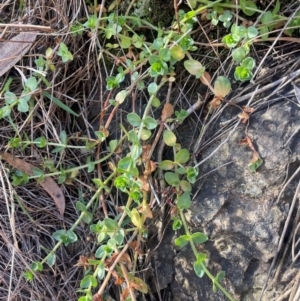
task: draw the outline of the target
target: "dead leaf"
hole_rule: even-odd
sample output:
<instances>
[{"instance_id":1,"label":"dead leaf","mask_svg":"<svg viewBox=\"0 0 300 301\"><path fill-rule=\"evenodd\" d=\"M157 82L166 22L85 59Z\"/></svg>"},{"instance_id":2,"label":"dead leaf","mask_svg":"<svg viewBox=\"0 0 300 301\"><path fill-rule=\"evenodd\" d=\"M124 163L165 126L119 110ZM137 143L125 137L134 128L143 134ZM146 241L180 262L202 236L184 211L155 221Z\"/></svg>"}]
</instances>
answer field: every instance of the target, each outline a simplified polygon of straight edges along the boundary
<instances>
[{"instance_id":1,"label":"dead leaf","mask_svg":"<svg viewBox=\"0 0 300 301\"><path fill-rule=\"evenodd\" d=\"M245 106L243 106L243 111L247 113L253 113L255 110L253 107Z\"/></svg>"},{"instance_id":2,"label":"dead leaf","mask_svg":"<svg viewBox=\"0 0 300 301\"><path fill-rule=\"evenodd\" d=\"M216 97L209 103L210 105L213 109L217 109L221 104L222 102L220 98Z\"/></svg>"},{"instance_id":3,"label":"dead leaf","mask_svg":"<svg viewBox=\"0 0 300 301\"><path fill-rule=\"evenodd\" d=\"M147 144L147 145L142 146L142 158L145 159L143 160L148 159L150 151L152 147L152 146L151 144Z\"/></svg>"},{"instance_id":4,"label":"dead leaf","mask_svg":"<svg viewBox=\"0 0 300 301\"><path fill-rule=\"evenodd\" d=\"M248 145L255 154L256 152L256 151L253 145L251 138L247 135L246 136L246 137L240 141L240 144L244 145Z\"/></svg>"},{"instance_id":5,"label":"dead leaf","mask_svg":"<svg viewBox=\"0 0 300 301\"><path fill-rule=\"evenodd\" d=\"M125 288L122 293L121 295L121 299L122 301L126 300L126 299L130 294L130 289L129 288Z\"/></svg>"},{"instance_id":6,"label":"dead leaf","mask_svg":"<svg viewBox=\"0 0 300 301\"><path fill-rule=\"evenodd\" d=\"M147 192L150 191L150 187L148 182L146 178L142 176L139 176L138 179L142 184L141 190L142 188L142 190Z\"/></svg>"},{"instance_id":7,"label":"dead leaf","mask_svg":"<svg viewBox=\"0 0 300 301\"><path fill-rule=\"evenodd\" d=\"M146 201L143 201L141 206L138 207L138 211L146 217L152 219L153 217L153 215L149 205Z\"/></svg>"},{"instance_id":8,"label":"dead leaf","mask_svg":"<svg viewBox=\"0 0 300 301\"><path fill-rule=\"evenodd\" d=\"M65 208L65 199L63 194L60 188L52 178L48 177L47 177L40 181L38 182L49 195L51 196L55 203L58 209L61 216L63 216ZM33 174L33 170L35 166L23 160L18 158L13 155L6 152L0 152L0 157L8 163L15 168L25 173L30 176L34 175Z\"/></svg>"},{"instance_id":9,"label":"dead leaf","mask_svg":"<svg viewBox=\"0 0 300 301\"><path fill-rule=\"evenodd\" d=\"M0 77L4 74L14 66L28 51L37 37L37 32L22 32L8 41L4 42L0 49Z\"/></svg>"},{"instance_id":10,"label":"dead leaf","mask_svg":"<svg viewBox=\"0 0 300 301\"><path fill-rule=\"evenodd\" d=\"M242 113L238 114L238 116L241 120L241 121L244 125L249 119L249 114L244 111Z\"/></svg>"},{"instance_id":11,"label":"dead leaf","mask_svg":"<svg viewBox=\"0 0 300 301\"><path fill-rule=\"evenodd\" d=\"M88 269L90 265L89 266L88 257L84 256L81 255L76 265L75 263L75 266L79 267L83 267L84 269Z\"/></svg>"},{"instance_id":12,"label":"dead leaf","mask_svg":"<svg viewBox=\"0 0 300 301\"><path fill-rule=\"evenodd\" d=\"M174 109L172 105L173 104L167 103L166 103L163 108L162 112L161 117L162 122L164 122L173 115L174 111Z\"/></svg>"},{"instance_id":13,"label":"dead leaf","mask_svg":"<svg viewBox=\"0 0 300 301\"><path fill-rule=\"evenodd\" d=\"M112 276L115 278L115 284L117 285L121 285L124 281L118 274L117 272L113 270L112 272Z\"/></svg>"}]
</instances>

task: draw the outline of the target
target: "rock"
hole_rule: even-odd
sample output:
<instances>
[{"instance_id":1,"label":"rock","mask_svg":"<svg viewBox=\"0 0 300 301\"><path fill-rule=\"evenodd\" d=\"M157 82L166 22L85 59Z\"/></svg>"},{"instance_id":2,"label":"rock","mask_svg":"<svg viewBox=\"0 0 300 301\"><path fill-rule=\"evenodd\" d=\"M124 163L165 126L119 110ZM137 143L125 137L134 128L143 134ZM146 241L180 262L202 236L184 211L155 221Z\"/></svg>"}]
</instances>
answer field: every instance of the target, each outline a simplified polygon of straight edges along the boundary
<instances>
[{"instance_id":1,"label":"rock","mask_svg":"<svg viewBox=\"0 0 300 301\"><path fill-rule=\"evenodd\" d=\"M300 125L300 110L295 98L293 102L283 99L279 103L271 105L252 114L248 127L242 123L213 157L209 158L200 168L199 175L208 175L201 179L197 186L201 188L195 197L192 206L186 215L192 232L203 231L209 238L208 242L198 247L198 251L206 253L208 257L207 265L215 276L221 270L226 271L226 278L222 283L235 298L242 301L258 300L263 286L267 278L268 271L275 255L284 221L287 215L291 195L286 194L277 202L277 197L287 174L287 166L294 161L295 167L299 165L300 147L300 141L297 135L292 136ZM198 278L193 271L194 256L190 248L186 246L174 257L175 273L174 279L170 284L174 299L182 301L207 300L220 301L228 299L220 292L213 293L212 284L208 277ZM244 138L246 134L250 137L255 148L263 160L263 164L256 173L251 172L248 166L252 158L253 152L249 147L240 144L240 140ZM227 137L228 131L223 136L209 145L202 153L202 160L209 156ZM276 287L272 287L264 295L261 301L266 301L276 297ZM236 117L236 110L229 110L220 117L219 122ZM220 167L228 162L232 164ZM175 248L169 245L170 251Z\"/></svg>"}]
</instances>

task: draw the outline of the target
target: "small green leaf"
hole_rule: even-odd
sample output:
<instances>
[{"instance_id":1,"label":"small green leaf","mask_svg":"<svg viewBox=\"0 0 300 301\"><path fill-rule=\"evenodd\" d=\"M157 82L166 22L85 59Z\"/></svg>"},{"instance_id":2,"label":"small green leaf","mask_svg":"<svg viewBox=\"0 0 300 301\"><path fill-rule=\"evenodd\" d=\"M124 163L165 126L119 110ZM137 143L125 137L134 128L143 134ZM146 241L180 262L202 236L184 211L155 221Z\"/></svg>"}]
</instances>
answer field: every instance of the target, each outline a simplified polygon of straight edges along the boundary
<instances>
[{"instance_id":1,"label":"small green leaf","mask_svg":"<svg viewBox=\"0 0 300 301\"><path fill-rule=\"evenodd\" d=\"M114 152L116 149L118 145L118 140L113 140L109 141L109 144L110 152Z\"/></svg>"},{"instance_id":2,"label":"small green leaf","mask_svg":"<svg viewBox=\"0 0 300 301\"><path fill-rule=\"evenodd\" d=\"M252 39L256 37L257 35L258 37L258 31L256 27L252 26L251 26L247 28L247 35L249 39Z\"/></svg>"},{"instance_id":3,"label":"small green leaf","mask_svg":"<svg viewBox=\"0 0 300 301\"><path fill-rule=\"evenodd\" d=\"M26 79L25 86L30 89L31 92L37 89L38 85L38 83L35 77L31 76L33 77L29 77L27 80Z\"/></svg>"},{"instance_id":4,"label":"small green leaf","mask_svg":"<svg viewBox=\"0 0 300 301\"><path fill-rule=\"evenodd\" d=\"M125 234L124 230L121 228L115 233L114 238L117 244L117 245L121 245L122 244L124 240Z\"/></svg>"},{"instance_id":5,"label":"small green leaf","mask_svg":"<svg viewBox=\"0 0 300 301\"><path fill-rule=\"evenodd\" d=\"M271 11L267 11L262 15L261 20L261 22L263 25L267 25L271 22L273 21L273 16Z\"/></svg>"},{"instance_id":6,"label":"small green leaf","mask_svg":"<svg viewBox=\"0 0 300 301\"><path fill-rule=\"evenodd\" d=\"M120 104L122 104L125 100L128 94L128 91L124 90L120 90L122 91L118 92L115 98L116 102Z\"/></svg>"},{"instance_id":7,"label":"small green leaf","mask_svg":"<svg viewBox=\"0 0 300 301\"><path fill-rule=\"evenodd\" d=\"M226 272L222 271L220 272L219 272L215 278L213 280L213 289L214 293L216 293L218 288L217 289L217 285L216 284L223 280L225 277L225 273Z\"/></svg>"},{"instance_id":8,"label":"small green leaf","mask_svg":"<svg viewBox=\"0 0 300 301\"><path fill-rule=\"evenodd\" d=\"M190 240L190 236L188 235L183 235L179 236L176 240L175 238L175 245L179 247L183 247L187 245Z\"/></svg>"},{"instance_id":9,"label":"small green leaf","mask_svg":"<svg viewBox=\"0 0 300 301\"><path fill-rule=\"evenodd\" d=\"M197 233L193 233L191 236L191 238L195 244L201 244L207 241L208 239L208 237L202 233L200 232L195 232Z\"/></svg>"},{"instance_id":10,"label":"small green leaf","mask_svg":"<svg viewBox=\"0 0 300 301\"><path fill-rule=\"evenodd\" d=\"M190 208L191 204L191 199L190 194L189 192L185 192L178 198L176 203L178 208L181 210L187 209Z\"/></svg>"},{"instance_id":11,"label":"small green leaf","mask_svg":"<svg viewBox=\"0 0 300 301\"><path fill-rule=\"evenodd\" d=\"M181 149L175 156L175 162L180 164L184 164L185 163L189 160L190 156L190 154L188 150L186 149Z\"/></svg>"},{"instance_id":12,"label":"small green leaf","mask_svg":"<svg viewBox=\"0 0 300 301\"><path fill-rule=\"evenodd\" d=\"M98 258L104 258L102 257L108 253L105 251L105 245L101 245L96 251L95 253L95 257Z\"/></svg>"},{"instance_id":13,"label":"small green leaf","mask_svg":"<svg viewBox=\"0 0 300 301\"><path fill-rule=\"evenodd\" d=\"M242 62L241 65L241 66L246 69L251 70L255 67L256 64L254 59L250 57L245 58Z\"/></svg>"},{"instance_id":14,"label":"small green leaf","mask_svg":"<svg viewBox=\"0 0 300 301\"><path fill-rule=\"evenodd\" d=\"M135 113L131 113L127 114L127 120L131 125L135 127L140 126L140 125L142 121L140 117Z\"/></svg>"},{"instance_id":15,"label":"small green leaf","mask_svg":"<svg viewBox=\"0 0 300 301\"><path fill-rule=\"evenodd\" d=\"M241 39L239 35L231 34L227 34L229 35L225 35L222 40L223 43L226 44L227 47L230 48L236 47L240 40Z\"/></svg>"},{"instance_id":16,"label":"small green leaf","mask_svg":"<svg viewBox=\"0 0 300 301\"><path fill-rule=\"evenodd\" d=\"M54 253L50 253L47 257L47 261L46 259L47 264L51 267L55 264L56 260L56 255Z\"/></svg>"},{"instance_id":17,"label":"small green leaf","mask_svg":"<svg viewBox=\"0 0 300 301\"><path fill-rule=\"evenodd\" d=\"M192 167L188 167L186 171L187 175L187 178L190 183L193 184L196 182L198 174L198 170L196 168Z\"/></svg>"},{"instance_id":18,"label":"small green leaf","mask_svg":"<svg viewBox=\"0 0 300 301\"><path fill-rule=\"evenodd\" d=\"M27 101L24 97L20 97L19 100L18 107L18 111L24 113L28 112L29 108L28 102Z\"/></svg>"},{"instance_id":19,"label":"small green leaf","mask_svg":"<svg viewBox=\"0 0 300 301\"><path fill-rule=\"evenodd\" d=\"M97 238L97 242L100 243L104 241L108 236L105 232L102 232L98 234Z\"/></svg>"},{"instance_id":20,"label":"small green leaf","mask_svg":"<svg viewBox=\"0 0 300 301\"><path fill-rule=\"evenodd\" d=\"M175 231L179 230L182 226L182 224L181 220L177 219L173 221L172 227L174 231Z\"/></svg>"},{"instance_id":21,"label":"small green leaf","mask_svg":"<svg viewBox=\"0 0 300 301\"><path fill-rule=\"evenodd\" d=\"M23 274L23 278L24 277L26 281L31 282L33 281L35 276L34 277L34 273L32 273L32 272L28 270L29 271L25 271Z\"/></svg>"},{"instance_id":22,"label":"small green leaf","mask_svg":"<svg viewBox=\"0 0 300 301\"><path fill-rule=\"evenodd\" d=\"M77 200L75 207L76 205L76 208L79 212L86 211L86 207L82 202L78 201Z\"/></svg>"},{"instance_id":23,"label":"small green leaf","mask_svg":"<svg viewBox=\"0 0 300 301\"><path fill-rule=\"evenodd\" d=\"M281 1L277 0L274 8L272 12L272 15L275 16L280 10L280 2Z\"/></svg>"},{"instance_id":24,"label":"small green leaf","mask_svg":"<svg viewBox=\"0 0 300 301\"><path fill-rule=\"evenodd\" d=\"M87 275L81 280L80 284L80 288L84 288L95 287L98 285L97 279L92 275Z\"/></svg>"},{"instance_id":25,"label":"small green leaf","mask_svg":"<svg viewBox=\"0 0 300 301\"><path fill-rule=\"evenodd\" d=\"M214 91L215 95L222 98L229 94L229 93L231 89L231 84L228 78L224 76L218 76L214 84Z\"/></svg>"},{"instance_id":26,"label":"small green leaf","mask_svg":"<svg viewBox=\"0 0 300 301\"><path fill-rule=\"evenodd\" d=\"M73 232L75 231L69 230L67 232L68 239L70 243L72 243L76 242L78 238L77 239L77 235Z\"/></svg>"},{"instance_id":27,"label":"small green leaf","mask_svg":"<svg viewBox=\"0 0 300 301\"><path fill-rule=\"evenodd\" d=\"M105 274L105 267L103 262L100 262L97 268L98 270L97 275L100 280L104 278Z\"/></svg>"},{"instance_id":28,"label":"small green leaf","mask_svg":"<svg viewBox=\"0 0 300 301\"><path fill-rule=\"evenodd\" d=\"M175 46L171 48L170 52L172 57L176 60L178 61L182 60L185 56L185 52L184 51L180 45L175 45Z\"/></svg>"},{"instance_id":29,"label":"small green leaf","mask_svg":"<svg viewBox=\"0 0 300 301\"><path fill-rule=\"evenodd\" d=\"M35 143L37 147L42 148L46 146L47 145L47 141L45 137L43 136L41 137L40 137L34 140L34 144Z\"/></svg>"},{"instance_id":30,"label":"small green leaf","mask_svg":"<svg viewBox=\"0 0 300 301\"><path fill-rule=\"evenodd\" d=\"M175 146L176 142L176 140L177 140L175 135L172 131L168 130L165 130L163 133L163 139L166 145L171 146Z\"/></svg>"},{"instance_id":31,"label":"small green leaf","mask_svg":"<svg viewBox=\"0 0 300 301\"><path fill-rule=\"evenodd\" d=\"M121 171L119 172L123 171L126 171L130 166L131 164L132 166L133 160L131 157L124 157L126 158L122 158L118 163L118 169Z\"/></svg>"},{"instance_id":32,"label":"small green leaf","mask_svg":"<svg viewBox=\"0 0 300 301\"><path fill-rule=\"evenodd\" d=\"M191 192L192 190L192 188L189 182L185 180L181 180L179 184L180 187L183 192Z\"/></svg>"},{"instance_id":33,"label":"small green leaf","mask_svg":"<svg viewBox=\"0 0 300 301\"><path fill-rule=\"evenodd\" d=\"M161 103L159 99L156 97L155 96L152 100L152 103L151 103L153 107L158 108L159 107Z\"/></svg>"},{"instance_id":34,"label":"small green leaf","mask_svg":"<svg viewBox=\"0 0 300 301\"><path fill-rule=\"evenodd\" d=\"M203 263L196 261L194 263L194 270L197 276L201 278L203 277L205 273L203 268L202 265Z\"/></svg>"},{"instance_id":35,"label":"small green leaf","mask_svg":"<svg viewBox=\"0 0 300 301\"><path fill-rule=\"evenodd\" d=\"M16 97L15 93L8 91L6 91L4 95L5 101L6 104L8 105L13 103L17 101L17 97Z\"/></svg>"},{"instance_id":36,"label":"small green leaf","mask_svg":"<svg viewBox=\"0 0 300 301\"><path fill-rule=\"evenodd\" d=\"M149 130L155 129L157 126L158 125L156 120L153 118L149 116L147 116L144 120L145 127Z\"/></svg>"},{"instance_id":37,"label":"small green leaf","mask_svg":"<svg viewBox=\"0 0 300 301\"><path fill-rule=\"evenodd\" d=\"M257 8L256 4L252 1L247 1L243 0L242 2L241 0L241 8L244 14L248 16L251 16L255 14L257 9Z\"/></svg>"},{"instance_id":38,"label":"small green leaf","mask_svg":"<svg viewBox=\"0 0 300 301\"><path fill-rule=\"evenodd\" d=\"M39 261L35 262L33 262L30 266L33 271L35 272L39 271L43 271L43 264Z\"/></svg>"},{"instance_id":39,"label":"small green leaf","mask_svg":"<svg viewBox=\"0 0 300 301\"><path fill-rule=\"evenodd\" d=\"M150 138L152 134L151 131L144 128L143 128L141 132L141 140L145 141L149 139Z\"/></svg>"},{"instance_id":40,"label":"small green leaf","mask_svg":"<svg viewBox=\"0 0 300 301\"><path fill-rule=\"evenodd\" d=\"M267 26L263 26L261 27L260 28L260 35L262 39L263 40L267 40L269 35L269 30Z\"/></svg>"},{"instance_id":41,"label":"small green leaf","mask_svg":"<svg viewBox=\"0 0 300 301\"><path fill-rule=\"evenodd\" d=\"M204 74L205 69L199 61L195 60L187 60L185 61L184 62L184 66L189 73L196 76L196 78L198 78Z\"/></svg>"},{"instance_id":42,"label":"small green leaf","mask_svg":"<svg viewBox=\"0 0 300 301\"><path fill-rule=\"evenodd\" d=\"M253 73L248 69L241 66L237 66L235 70L234 76L236 80L243 81L241 82L251 80L253 77Z\"/></svg>"},{"instance_id":43,"label":"small green leaf","mask_svg":"<svg viewBox=\"0 0 300 301\"><path fill-rule=\"evenodd\" d=\"M104 224L106 227L108 231L114 231L118 229L119 228L118 223L114 220L110 218L105 218L104 220Z\"/></svg>"},{"instance_id":44,"label":"small green leaf","mask_svg":"<svg viewBox=\"0 0 300 301\"><path fill-rule=\"evenodd\" d=\"M169 170L173 169L175 165L173 161L169 160L165 160L163 161L159 164L159 168L163 170Z\"/></svg>"},{"instance_id":45,"label":"small green leaf","mask_svg":"<svg viewBox=\"0 0 300 301\"><path fill-rule=\"evenodd\" d=\"M199 262L203 262L204 263L207 258L207 255L204 253L198 252L200 253L197 253L196 257L196 261Z\"/></svg>"},{"instance_id":46,"label":"small green leaf","mask_svg":"<svg viewBox=\"0 0 300 301\"><path fill-rule=\"evenodd\" d=\"M86 224L90 224L92 222L93 218L93 214L90 212L86 211L82 214L84 214L83 216L83 220Z\"/></svg>"},{"instance_id":47,"label":"small green leaf","mask_svg":"<svg viewBox=\"0 0 300 301\"><path fill-rule=\"evenodd\" d=\"M251 162L248 166L250 170L250 171L255 172L256 172L259 167L263 164L263 160L261 158L257 158L257 160L253 162Z\"/></svg>"},{"instance_id":48,"label":"small green leaf","mask_svg":"<svg viewBox=\"0 0 300 301\"><path fill-rule=\"evenodd\" d=\"M150 83L148 87L148 93L151 95L156 93L158 88L157 84L153 82L154 83Z\"/></svg>"},{"instance_id":49,"label":"small green leaf","mask_svg":"<svg viewBox=\"0 0 300 301\"><path fill-rule=\"evenodd\" d=\"M240 47L236 49L232 52L232 56L233 60L239 63L245 58L246 54L245 50L241 47Z\"/></svg>"},{"instance_id":50,"label":"small green leaf","mask_svg":"<svg viewBox=\"0 0 300 301\"><path fill-rule=\"evenodd\" d=\"M165 179L168 184L172 186L176 186L178 185L180 181L178 175L176 173L170 172L166 172L165 175Z\"/></svg>"}]
</instances>

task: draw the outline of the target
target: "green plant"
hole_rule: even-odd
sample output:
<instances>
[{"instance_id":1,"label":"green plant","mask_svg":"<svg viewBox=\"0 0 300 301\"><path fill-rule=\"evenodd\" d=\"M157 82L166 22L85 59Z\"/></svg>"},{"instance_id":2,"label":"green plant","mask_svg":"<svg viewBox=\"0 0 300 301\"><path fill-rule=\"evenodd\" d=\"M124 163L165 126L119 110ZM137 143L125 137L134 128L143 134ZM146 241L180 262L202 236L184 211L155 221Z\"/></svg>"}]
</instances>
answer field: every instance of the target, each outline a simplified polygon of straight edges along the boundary
<instances>
[{"instance_id":1,"label":"green plant","mask_svg":"<svg viewBox=\"0 0 300 301\"><path fill-rule=\"evenodd\" d=\"M84 274L78 291L81 295L78 300L85 301L101 297L112 275L117 279L120 285L124 299L134 298L135 290L146 294L147 286L136 274L138 257L142 239L147 237L146 220L153 218L149 202L151 191L149 184L158 165L150 159L161 137L164 144L173 150L173 159L160 161L158 167L163 176L159 184L167 193L166 198L173 210L173 229L177 231L183 228L184 233L175 240L175 245L181 248L190 244L195 257L193 265L196 275L200 277L206 275L211 279L214 291L221 290L229 300L234 300L220 283L225 276L225 272L221 271L214 277L206 266L206 255L197 251L196 245L207 242L208 238L203 232L190 233L185 216L185 211L190 208L192 185L196 182L199 171L196 163L191 163L191 153L179 145L173 129L177 122L182 123L189 114L186 110L175 111L170 102L164 105L160 118L154 119L150 114L151 110L160 107L159 92L164 85L175 80L175 68L181 60L188 73L201 80L210 90L214 96L210 104L209 114L212 110L218 108L231 89L231 82L226 76L217 76L212 84L210 78L202 63L192 58L192 52L197 49L191 34L197 15L207 12L206 17L216 26L220 21L226 29L231 25L236 9L241 9L245 15L250 16L260 12L253 1L241 1L239 6L223 1L188 0L189 4L194 10L186 13L182 11L178 12L180 31L177 24L170 29L161 29L134 15L119 15L112 13L98 17L94 15L89 16L85 23L75 23L72 27L71 33L81 35L85 30L105 40L106 44L101 47L101 56L115 60L118 65L116 74L106 77L106 88L110 91L120 88L126 76L130 78L131 86L118 91L114 99L110 99L107 106L103 108L103 114L107 112L109 107L113 107L108 120L112 120L117 109L125 100L135 87L142 90L146 87L146 79L150 81L147 85L148 102L141 115L131 111L125 116L130 128L121 125L122 135L119 139L107 141L109 124L103 125L96 133L96 139L82 138L86 145L74 146L69 142L73 139L62 130L57 137L58 142L48 141L45 136L36 137L33 141L19 137L12 138L9 145L12 149L33 145L39 148L50 148L50 152L61 155L68 150L77 148L88 153L85 165L67 168L47 158L42 165L49 173L35 170L31 176L18 172L12 175L14 185L26 183L30 179L44 179L51 176L57 177L58 184L76 180L77 173L84 168L91 173L97 164L107 163L109 170L104 179L93 178L93 195L87 202L81 198L76 204L78 217L70 229L61 229L52 234L56 243L52 250L47 250L48 255L41 261L34 262L24 276L29 281L33 281L35 273L42 271L45 263L52 267L56 261L55 252L62 245L66 246L77 241L76 229L79 224L86 224L95 237L96 250L93 256L80 258L78 265L84 268ZM259 26L248 26L238 25L238 20L231 26L229 34L224 36L222 40L225 45L232 50L232 58L237 65L234 75L236 80L243 81L252 80L255 61L249 56L250 48L259 32L265 35L272 29L272 24L284 19L275 17L279 11L277 1L271 17L269 13L263 17ZM20 112L28 112L36 91L42 82L47 83L42 76L34 75L25 82L23 91L19 97L8 90L9 84L4 95L6 104L0 111L1 118L8 118L15 105ZM123 198L123 203L115 217L110 217L106 214L104 220L98 220L94 213L94 209L99 207L99 197L105 198L112 190L121 191ZM61 43L57 52L51 49L47 50L45 58L41 56L35 61L39 71L47 72L55 69L54 60L55 53L65 62L74 59L65 44ZM95 147L100 147L105 140L108 145L107 153L95 161L89 152ZM44 91L40 94L74 116L78 115L48 92ZM155 33L152 41L138 31L142 26L152 29ZM262 162L261 158L249 167L255 170ZM128 249L132 249L133 257L129 256Z\"/></svg>"}]
</instances>

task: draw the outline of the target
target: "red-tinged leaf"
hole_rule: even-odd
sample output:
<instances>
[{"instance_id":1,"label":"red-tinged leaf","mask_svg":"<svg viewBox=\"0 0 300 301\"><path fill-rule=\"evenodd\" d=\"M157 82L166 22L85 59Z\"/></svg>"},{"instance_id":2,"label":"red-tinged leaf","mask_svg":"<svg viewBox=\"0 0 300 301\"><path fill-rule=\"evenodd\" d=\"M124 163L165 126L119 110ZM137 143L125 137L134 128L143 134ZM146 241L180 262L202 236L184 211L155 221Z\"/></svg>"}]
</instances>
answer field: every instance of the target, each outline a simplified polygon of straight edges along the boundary
<instances>
[{"instance_id":1,"label":"red-tinged leaf","mask_svg":"<svg viewBox=\"0 0 300 301\"><path fill-rule=\"evenodd\" d=\"M60 188L52 178L48 177L43 179L43 180L38 182L49 195L51 196L55 203L58 209L61 216L63 216L65 208L65 199L61 189ZM33 174L33 170L37 167L23 160L18 158L13 155L6 152L0 152L0 157L12 166L17 169L25 173L30 176L34 175Z\"/></svg>"}]
</instances>

